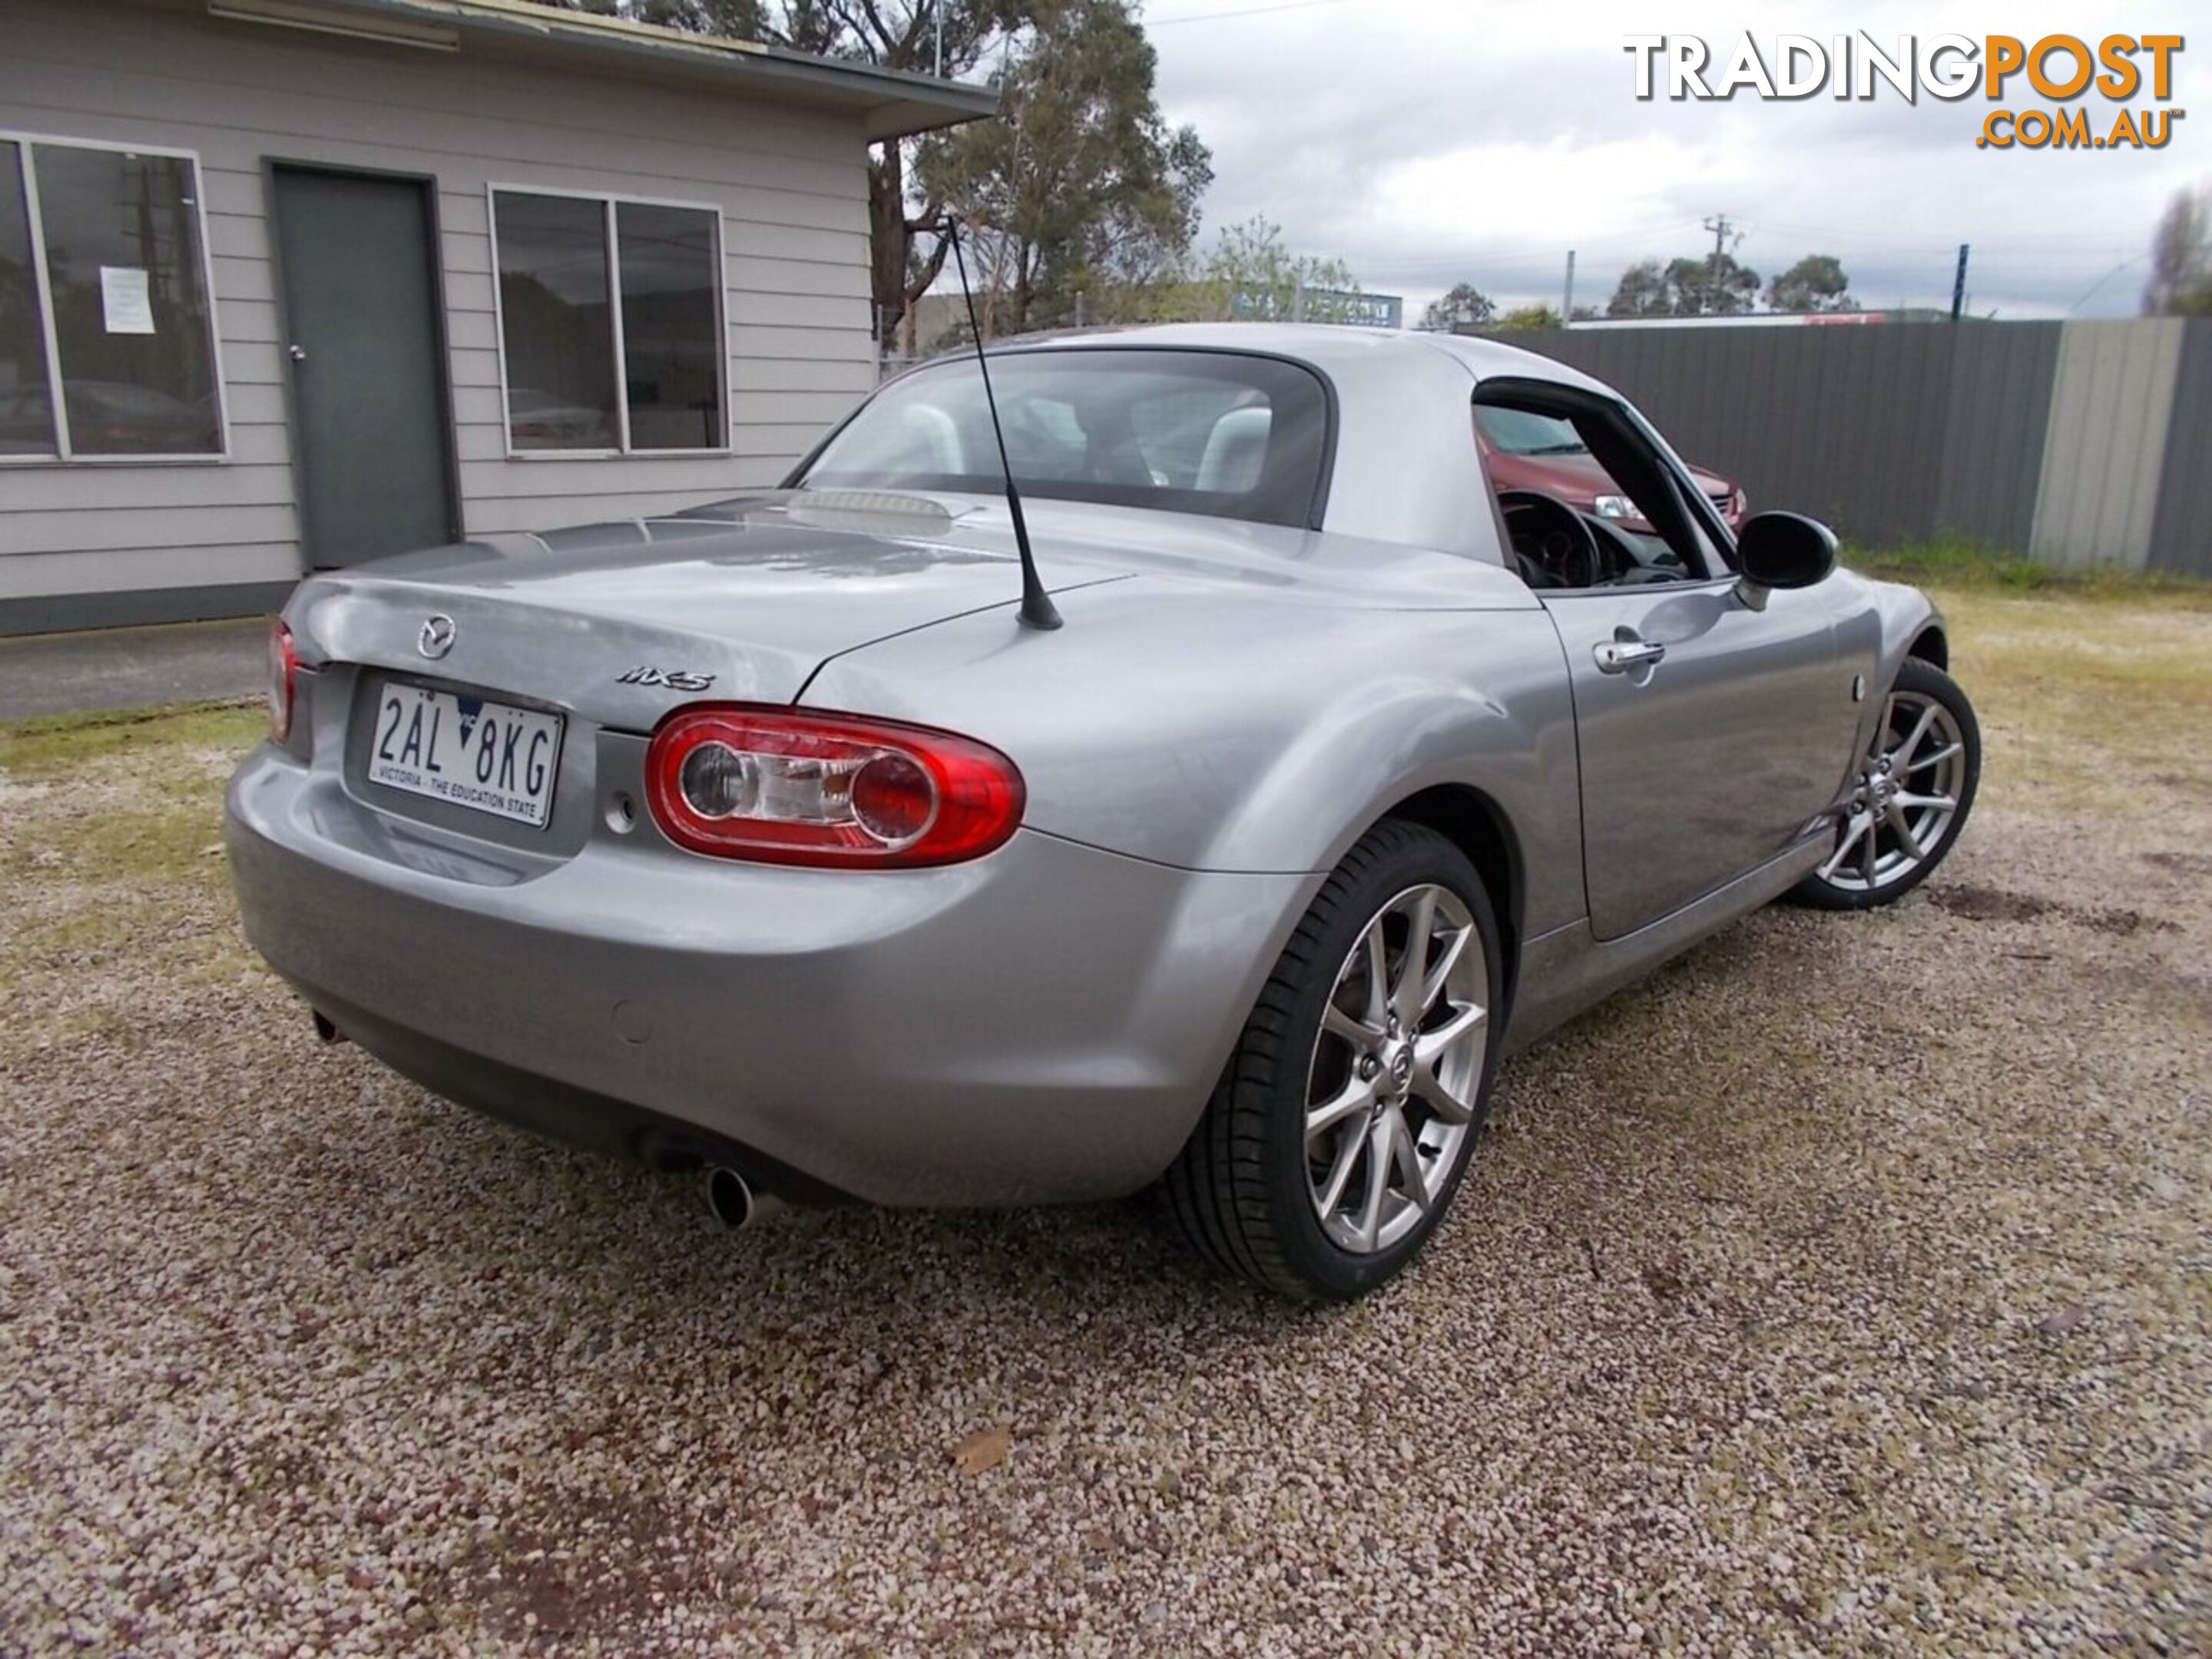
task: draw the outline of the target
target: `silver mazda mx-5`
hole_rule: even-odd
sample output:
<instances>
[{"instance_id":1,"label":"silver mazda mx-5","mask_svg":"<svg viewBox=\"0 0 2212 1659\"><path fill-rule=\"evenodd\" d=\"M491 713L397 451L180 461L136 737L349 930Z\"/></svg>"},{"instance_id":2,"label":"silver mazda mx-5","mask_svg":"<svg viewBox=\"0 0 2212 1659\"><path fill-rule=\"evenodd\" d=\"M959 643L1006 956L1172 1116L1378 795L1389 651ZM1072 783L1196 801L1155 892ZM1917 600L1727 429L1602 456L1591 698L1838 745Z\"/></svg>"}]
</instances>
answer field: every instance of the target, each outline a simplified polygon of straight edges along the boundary
<instances>
[{"instance_id":1,"label":"silver mazda mx-5","mask_svg":"<svg viewBox=\"0 0 2212 1659\"><path fill-rule=\"evenodd\" d=\"M1924 878L1957 839L1976 791L1980 736L1925 599L1836 568L1834 539L1810 520L1769 512L1729 532L1663 439L1603 384L1505 345L1431 335L1232 324L1024 343L920 368L883 386L774 490L665 517L465 544L307 579L272 632L271 732L229 788L228 848L249 938L334 1035L451 1099L562 1139L705 1176L711 1203L734 1222L769 1201L992 1206L1102 1199L1160 1184L1182 1231L1219 1264L1292 1296L1356 1297L1404 1267L1439 1222L1474 1148L1497 1060L1736 916L1780 896L1844 910L1891 902ZM1650 532L1486 478L1474 421L1490 408L1567 424Z\"/></svg>"}]
</instances>

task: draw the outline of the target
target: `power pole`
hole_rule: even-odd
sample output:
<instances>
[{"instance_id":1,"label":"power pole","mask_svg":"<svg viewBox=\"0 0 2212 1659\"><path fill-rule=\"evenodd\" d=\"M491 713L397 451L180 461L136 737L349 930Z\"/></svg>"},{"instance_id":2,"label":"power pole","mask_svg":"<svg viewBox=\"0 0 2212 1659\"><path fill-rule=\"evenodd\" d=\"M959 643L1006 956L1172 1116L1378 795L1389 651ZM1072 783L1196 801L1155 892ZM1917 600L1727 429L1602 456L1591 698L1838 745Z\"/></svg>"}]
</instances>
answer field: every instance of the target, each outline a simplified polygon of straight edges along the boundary
<instances>
[{"instance_id":1,"label":"power pole","mask_svg":"<svg viewBox=\"0 0 2212 1659\"><path fill-rule=\"evenodd\" d=\"M1964 303L1970 247L1970 244L1963 243L1959 246L1950 311L1950 319L1954 324L1960 320Z\"/></svg>"},{"instance_id":2,"label":"power pole","mask_svg":"<svg viewBox=\"0 0 2212 1659\"><path fill-rule=\"evenodd\" d=\"M1715 235L1715 248L1708 265L1708 286L1706 302L1708 313L1717 312L1718 307L1720 279L1720 261L1734 241L1740 241L1741 236L1724 213L1704 219L1703 227Z\"/></svg>"},{"instance_id":3,"label":"power pole","mask_svg":"<svg viewBox=\"0 0 2212 1659\"><path fill-rule=\"evenodd\" d=\"M1566 258L1561 323L1563 328L1571 326L1573 319L1573 295L1577 252L1570 250Z\"/></svg>"}]
</instances>

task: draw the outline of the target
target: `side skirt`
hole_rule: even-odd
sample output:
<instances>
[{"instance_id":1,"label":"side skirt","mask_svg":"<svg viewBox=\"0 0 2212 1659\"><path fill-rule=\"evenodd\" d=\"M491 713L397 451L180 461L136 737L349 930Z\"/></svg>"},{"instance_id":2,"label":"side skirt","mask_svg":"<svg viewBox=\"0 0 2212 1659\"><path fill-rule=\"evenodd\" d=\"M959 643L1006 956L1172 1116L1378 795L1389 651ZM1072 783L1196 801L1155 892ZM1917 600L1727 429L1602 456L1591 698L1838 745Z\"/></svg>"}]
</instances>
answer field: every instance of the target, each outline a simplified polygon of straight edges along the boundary
<instances>
[{"instance_id":1,"label":"side skirt","mask_svg":"<svg viewBox=\"0 0 2212 1659\"><path fill-rule=\"evenodd\" d=\"M1630 934L1604 943L1594 939L1587 918L1531 939L1523 946L1518 991L1502 1052L1516 1054L1725 925L1779 896L1818 865L1832 842L1832 826L1824 822L1820 832L1757 868Z\"/></svg>"}]
</instances>

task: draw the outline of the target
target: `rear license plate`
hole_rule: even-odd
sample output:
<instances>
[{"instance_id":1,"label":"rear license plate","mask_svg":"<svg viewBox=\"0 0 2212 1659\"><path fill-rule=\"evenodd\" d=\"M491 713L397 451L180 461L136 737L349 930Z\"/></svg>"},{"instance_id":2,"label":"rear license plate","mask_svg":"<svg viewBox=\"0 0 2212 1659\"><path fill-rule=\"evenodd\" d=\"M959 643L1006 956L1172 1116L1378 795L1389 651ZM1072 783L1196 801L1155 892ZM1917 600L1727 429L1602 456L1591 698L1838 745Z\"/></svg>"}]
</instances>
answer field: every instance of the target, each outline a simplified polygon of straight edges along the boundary
<instances>
[{"instance_id":1,"label":"rear license plate","mask_svg":"<svg viewBox=\"0 0 2212 1659\"><path fill-rule=\"evenodd\" d=\"M550 816L564 725L563 717L406 684L391 683L381 687L367 776L374 783L541 828Z\"/></svg>"}]
</instances>

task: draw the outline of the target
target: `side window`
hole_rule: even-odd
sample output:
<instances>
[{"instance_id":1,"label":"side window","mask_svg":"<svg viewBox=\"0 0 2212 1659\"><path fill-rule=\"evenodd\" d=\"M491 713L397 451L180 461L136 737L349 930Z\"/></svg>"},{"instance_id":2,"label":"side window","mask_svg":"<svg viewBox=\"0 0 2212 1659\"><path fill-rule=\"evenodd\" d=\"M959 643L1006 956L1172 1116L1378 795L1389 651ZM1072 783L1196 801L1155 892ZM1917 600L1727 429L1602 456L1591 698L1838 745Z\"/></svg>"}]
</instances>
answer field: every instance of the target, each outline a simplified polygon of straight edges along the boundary
<instances>
[{"instance_id":1,"label":"side window","mask_svg":"<svg viewBox=\"0 0 2212 1659\"><path fill-rule=\"evenodd\" d=\"M1742 508L1741 489L1706 495L1692 478L1690 468L1662 435L1634 409L1624 406L1619 410L1632 439L1652 454L1665 469L1703 553L1708 572L1716 577L1731 574L1735 570L1733 537L1722 522L1731 495L1736 499L1738 512Z\"/></svg>"},{"instance_id":2,"label":"side window","mask_svg":"<svg viewBox=\"0 0 2212 1659\"><path fill-rule=\"evenodd\" d=\"M1639 418L1617 400L1585 388L1535 380L1491 380L1476 392L1473 412L1475 442L1498 508L1509 560L1532 588L1573 590L1700 580L1727 572L1724 544L1679 468Z\"/></svg>"},{"instance_id":3,"label":"side window","mask_svg":"<svg viewBox=\"0 0 2212 1659\"><path fill-rule=\"evenodd\" d=\"M720 311L722 261L720 209L495 188L491 199L497 270L501 343L511 450L518 453L551 450L635 453L717 450L726 446L726 350Z\"/></svg>"},{"instance_id":4,"label":"side window","mask_svg":"<svg viewBox=\"0 0 2212 1659\"><path fill-rule=\"evenodd\" d=\"M218 457L226 452L198 167L191 155L60 141L0 140L0 454L50 457L60 460L121 456Z\"/></svg>"}]
</instances>

